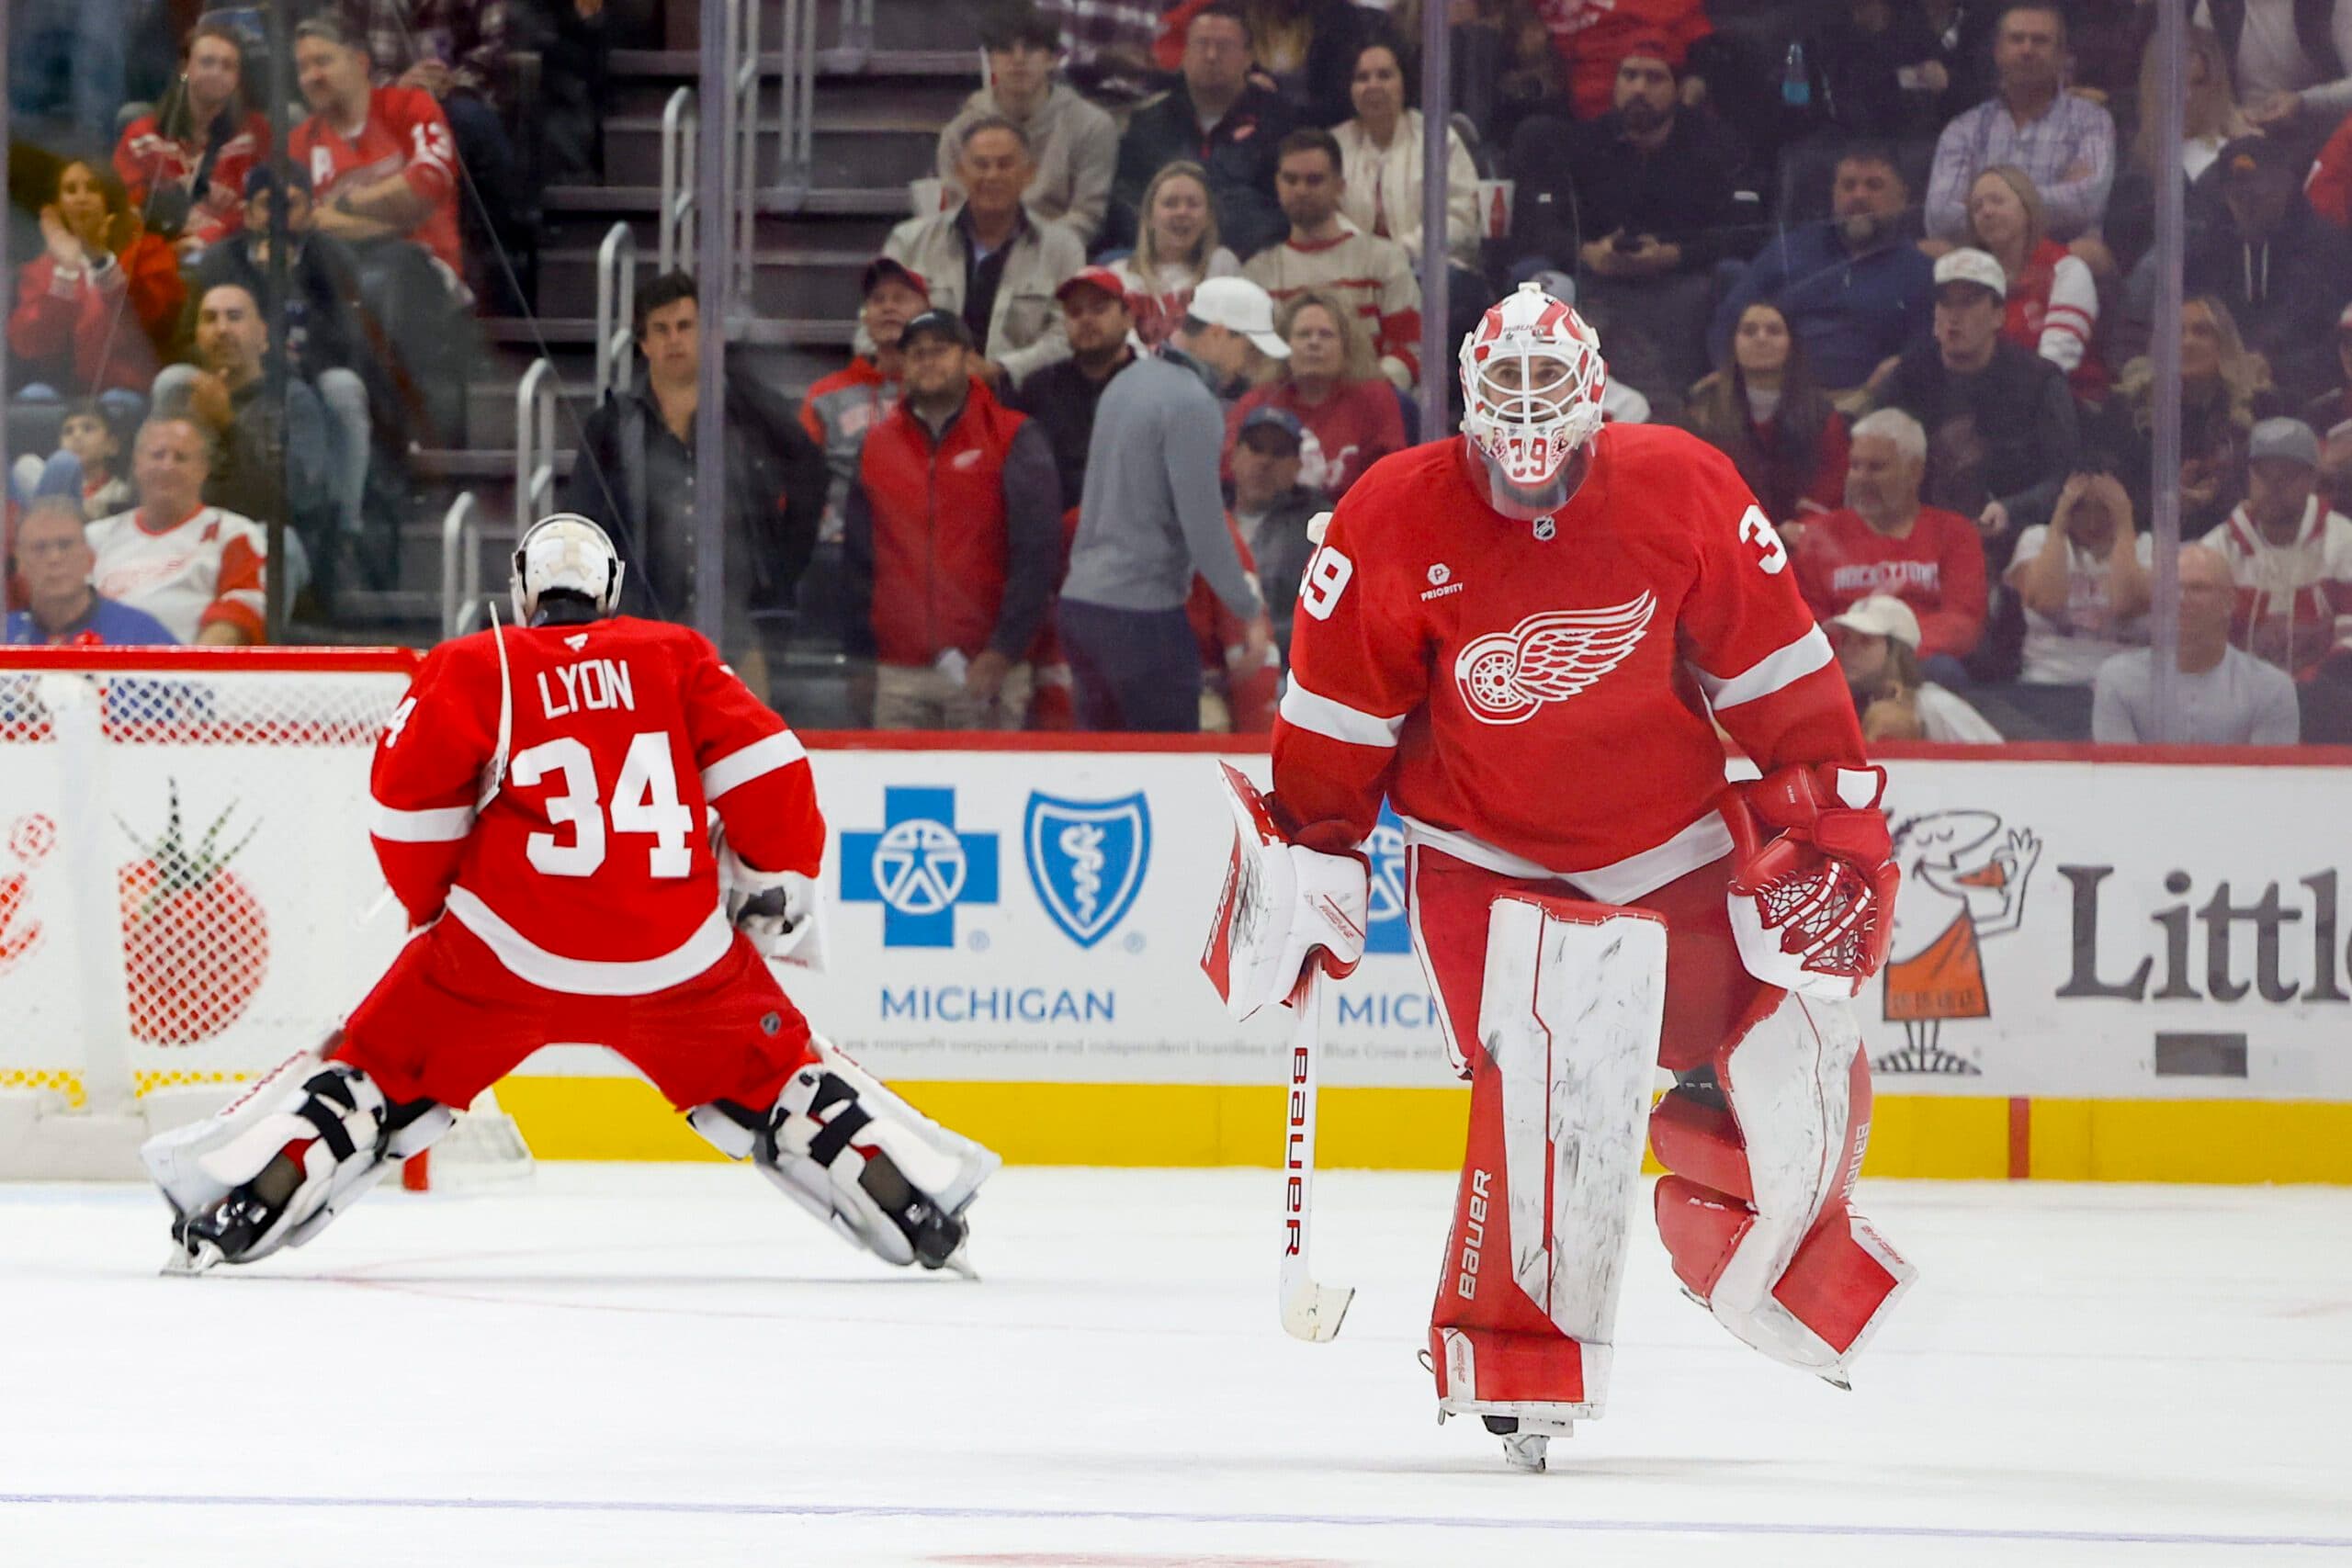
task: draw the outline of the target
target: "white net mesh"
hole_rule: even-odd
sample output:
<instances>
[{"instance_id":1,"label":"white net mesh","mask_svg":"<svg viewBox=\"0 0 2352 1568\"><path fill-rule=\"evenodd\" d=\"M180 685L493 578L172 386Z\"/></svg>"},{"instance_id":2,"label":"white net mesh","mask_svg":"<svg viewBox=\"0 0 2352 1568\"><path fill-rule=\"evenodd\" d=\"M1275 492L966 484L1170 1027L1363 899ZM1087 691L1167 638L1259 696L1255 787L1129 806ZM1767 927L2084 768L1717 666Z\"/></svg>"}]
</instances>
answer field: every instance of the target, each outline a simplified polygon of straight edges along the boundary
<instances>
[{"instance_id":1,"label":"white net mesh","mask_svg":"<svg viewBox=\"0 0 2352 1568\"><path fill-rule=\"evenodd\" d=\"M0 651L0 1089L54 1089L74 1105L254 1076L318 1039L360 996L400 945L403 920L384 892L368 841L368 772L374 741L405 689L413 660L407 653L174 650Z\"/></svg>"}]
</instances>

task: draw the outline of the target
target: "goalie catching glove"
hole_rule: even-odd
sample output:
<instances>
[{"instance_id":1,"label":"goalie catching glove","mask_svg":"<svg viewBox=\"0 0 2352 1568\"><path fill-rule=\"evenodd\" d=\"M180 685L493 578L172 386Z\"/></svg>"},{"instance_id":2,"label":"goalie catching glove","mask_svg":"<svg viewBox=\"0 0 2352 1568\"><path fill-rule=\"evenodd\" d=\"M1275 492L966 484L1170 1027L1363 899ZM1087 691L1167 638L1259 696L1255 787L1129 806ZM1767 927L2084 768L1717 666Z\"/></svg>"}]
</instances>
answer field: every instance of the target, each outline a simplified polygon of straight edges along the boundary
<instances>
[{"instance_id":1,"label":"goalie catching glove","mask_svg":"<svg viewBox=\"0 0 2352 1568\"><path fill-rule=\"evenodd\" d=\"M1311 961L1335 978L1351 974L1365 951L1370 880L1364 861L1353 854L1328 854L1292 841L1265 796L1231 764L1221 764L1238 833L1202 965L1236 1021L1247 1020L1263 1007L1289 1000Z\"/></svg>"},{"instance_id":2,"label":"goalie catching glove","mask_svg":"<svg viewBox=\"0 0 2352 1568\"><path fill-rule=\"evenodd\" d=\"M1885 818L1879 807L1887 782L1883 768L1786 765L1754 784L1731 789L1721 809L1736 845L1729 897L1731 923L1744 966L1758 979L1811 998L1847 1001L1883 965L1892 941L1894 900L1900 878Z\"/></svg>"},{"instance_id":3,"label":"goalie catching glove","mask_svg":"<svg viewBox=\"0 0 2352 1568\"><path fill-rule=\"evenodd\" d=\"M794 872L763 872L744 863L727 841L724 827L714 819L710 839L718 863L727 920L749 938L761 957L821 973L826 969L827 946L820 893L814 878Z\"/></svg>"}]
</instances>

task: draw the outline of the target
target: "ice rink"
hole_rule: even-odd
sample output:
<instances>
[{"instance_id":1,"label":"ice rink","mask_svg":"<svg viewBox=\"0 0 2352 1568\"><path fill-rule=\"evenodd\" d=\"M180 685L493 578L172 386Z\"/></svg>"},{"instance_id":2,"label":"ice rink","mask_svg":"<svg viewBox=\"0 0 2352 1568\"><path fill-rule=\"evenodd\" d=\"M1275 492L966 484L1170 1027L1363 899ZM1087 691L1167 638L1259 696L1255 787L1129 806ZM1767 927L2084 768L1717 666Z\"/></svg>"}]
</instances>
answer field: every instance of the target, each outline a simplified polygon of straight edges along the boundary
<instances>
[{"instance_id":1,"label":"ice rink","mask_svg":"<svg viewBox=\"0 0 2352 1568\"><path fill-rule=\"evenodd\" d=\"M1634 1246L1611 1416L1554 1448L1549 1475L1515 1474L1475 1424L1434 1425L1430 1381L1418 1364L1449 1190L1442 1178L1339 1173L1319 1187L1318 1274L1360 1289L1341 1338L1316 1348L1283 1337L1273 1311L1274 1173L1008 1170L974 1209L979 1283L893 1272L849 1252L745 1168L547 1166L524 1189L373 1197L311 1246L239 1274L166 1280L162 1203L134 1188L0 1188L0 1562L17 1568L90 1564L518 1565L936 1564L1300 1568L1343 1564L2173 1564L2352 1562L2352 1191L1865 1183L1860 1203L1923 1275L1845 1393L1761 1360L1679 1297L1645 1224Z\"/></svg>"}]
</instances>

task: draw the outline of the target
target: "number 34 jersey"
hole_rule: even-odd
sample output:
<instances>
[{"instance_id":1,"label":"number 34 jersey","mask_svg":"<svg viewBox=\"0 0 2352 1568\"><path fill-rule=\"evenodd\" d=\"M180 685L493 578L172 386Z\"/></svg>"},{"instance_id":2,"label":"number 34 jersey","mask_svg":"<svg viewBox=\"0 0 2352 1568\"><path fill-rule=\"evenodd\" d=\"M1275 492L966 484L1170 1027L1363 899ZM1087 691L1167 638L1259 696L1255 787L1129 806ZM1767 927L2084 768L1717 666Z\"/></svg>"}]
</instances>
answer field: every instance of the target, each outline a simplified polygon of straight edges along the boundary
<instances>
[{"instance_id":1,"label":"number 34 jersey","mask_svg":"<svg viewBox=\"0 0 2352 1568\"><path fill-rule=\"evenodd\" d=\"M1276 797L1309 841L1327 851L1363 840L1386 793L1413 838L1507 874L1566 874L1594 898L1626 901L1720 857L1731 843L1713 808L1724 783L1724 750L1711 715L1759 765L1863 759L1858 720L1832 650L1803 603L1788 553L1728 458L1685 432L1610 423L1593 437L1586 477L1566 506L1533 522L1504 516L1474 486L1460 440L1424 445L1378 462L1343 499L1304 579L1293 630L1293 671L1272 740Z\"/></svg>"},{"instance_id":2,"label":"number 34 jersey","mask_svg":"<svg viewBox=\"0 0 2352 1568\"><path fill-rule=\"evenodd\" d=\"M428 657L379 742L371 777L373 843L390 886L418 923L443 910L481 938L511 974L547 989L576 995L641 996L684 982L718 962L732 942L705 822L715 807L737 856L758 870L818 874L825 834L804 749L781 719L755 698L700 635L680 626L624 617L584 624L504 630L502 636L511 671L512 725L507 772L497 795L476 815L482 775L496 749L500 703L499 649L489 631L443 644Z\"/></svg>"}]
</instances>

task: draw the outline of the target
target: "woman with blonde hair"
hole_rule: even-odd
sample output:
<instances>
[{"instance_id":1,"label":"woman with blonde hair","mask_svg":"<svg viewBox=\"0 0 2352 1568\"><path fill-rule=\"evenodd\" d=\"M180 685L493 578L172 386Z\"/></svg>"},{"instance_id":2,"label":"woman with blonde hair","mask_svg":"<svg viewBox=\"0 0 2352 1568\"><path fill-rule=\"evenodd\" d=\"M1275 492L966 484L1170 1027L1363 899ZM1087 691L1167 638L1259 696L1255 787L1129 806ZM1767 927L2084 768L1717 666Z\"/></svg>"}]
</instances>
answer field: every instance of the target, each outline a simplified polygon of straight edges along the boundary
<instances>
[{"instance_id":1,"label":"woman with blonde hair","mask_svg":"<svg viewBox=\"0 0 2352 1568\"><path fill-rule=\"evenodd\" d=\"M1139 207L1138 234L1135 252L1114 265L1125 283L1136 333L1148 346L1157 347L1181 325L1194 289L1206 278L1240 276L1240 262L1222 244L1205 170L1197 162L1175 161L1161 167L1148 184Z\"/></svg>"},{"instance_id":2,"label":"woman with blonde hair","mask_svg":"<svg viewBox=\"0 0 2352 1568\"><path fill-rule=\"evenodd\" d=\"M1299 483L1321 490L1335 501L1377 459L1407 445L1398 395L1381 372L1361 320L1331 294L1311 289L1291 299L1278 314L1275 328L1292 350L1275 379L1250 391L1229 412L1226 447L1228 457L1244 420L1259 407L1272 406L1290 412L1304 427Z\"/></svg>"},{"instance_id":3,"label":"woman with blonde hair","mask_svg":"<svg viewBox=\"0 0 2352 1568\"><path fill-rule=\"evenodd\" d=\"M2225 304L2210 295L2186 300L2180 324L2181 421L2180 526L2182 537L2199 537L2224 520L2245 496L2250 433L2256 421L2286 411L2263 355L2246 347ZM2154 374L2152 360L2143 355L2123 366L2105 409L2085 431L2084 450L2108 454L2138 516L2151 516Z\"/></svg>"},{"instance_id":4,"label":"woman with blonde hair","mask_svg":"<svg viewBox=\"0 0 2352 1568\"><path fill-rule=\"evenodd\" d=\"M2206 28L2187 28L2182 141L2176 151L2161 147L2155 106L2159 103L2162 61L2155 38L2149 39L2142 56L2138 102L2143 107L2138 129L2110 196L2102 231L2120 267L2126 273L2153 246L2156 182L2161 177L2180 177L2192 194L2188 218L2193 224L2201 208L2219 202L2200 182L2228 141L2258 131L2238 105L2232 86L2231 67L2217 35Z\"/></svg>"},{"instance_id":5,"label":"woman with blonde hair","mask_svg":"<svg viewBox=\"0 0 2352 1568\"><path fill-rule=\"evenodd\" d=\"M2100 306L2090 266L2047 233L2042 201L2032 177L2016 165L2001 164L1984 169L1971 184L1965 204L1971 242L1996 258L2008 281L2005 337L2066 371L2076 400L2094 404L2103 400L2110 377L2090 344Z\"/></svg>"}]
</instances>

